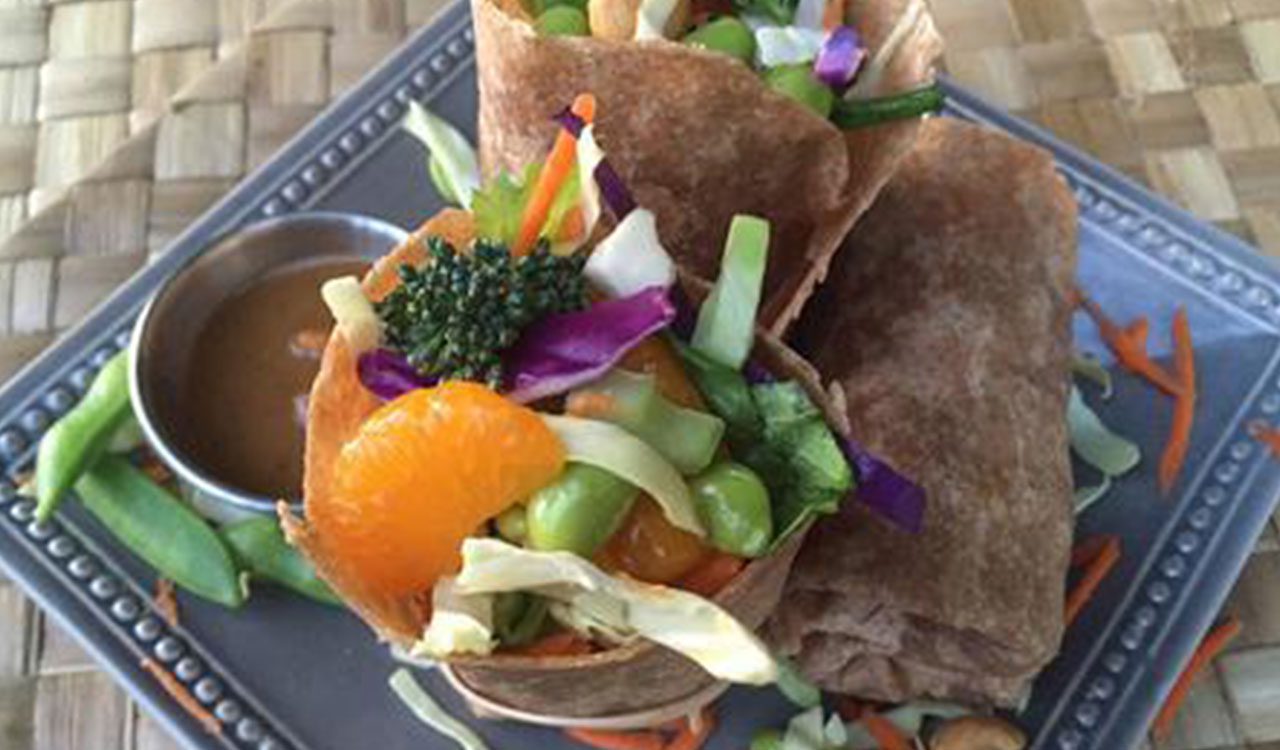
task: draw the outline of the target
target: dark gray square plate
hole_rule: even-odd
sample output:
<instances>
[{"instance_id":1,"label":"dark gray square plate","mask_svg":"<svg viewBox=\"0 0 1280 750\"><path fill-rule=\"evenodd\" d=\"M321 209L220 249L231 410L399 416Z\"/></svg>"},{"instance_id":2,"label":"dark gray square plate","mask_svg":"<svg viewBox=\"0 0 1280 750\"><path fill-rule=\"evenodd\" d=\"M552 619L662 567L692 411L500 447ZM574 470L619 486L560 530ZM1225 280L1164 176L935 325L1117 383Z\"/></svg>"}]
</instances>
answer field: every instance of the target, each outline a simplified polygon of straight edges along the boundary
<instances>
[{"instance_id":1,"label":"dark gray square plate","mask_svg":"<svg viewBox=\"0 0 1280 750\"><path fill-rule=\"evenodd\" d=\"M263 218L313 208L373 214L410 228L439 207L417 146L395 128L407 102L417 98L455 122L472 127L476 104L471 32L466 4L455 4L185 233L165 256L133 278L77 328L0 391L0 511L0 563L173 732L193 748L444 748L448 743L415 723L385 687L394 662L353 617L261 587L243 612L232 613L185 598L181 628L170 628L148 607L151 575L72 504L49 525L31 523L32 504L16 497L12 476L29 466L40 433L79 396L97 366L124 343L143 300L174 270L221 235ZM1081 277L1083 285L1119 317L1148 313L1161 332L1177 304L1187 304L1197 338L1203 397L1187 470L1175 496L1159 498L1150 466L1118 484L1114 497L1083 520L1084 533L1103 530L1122 535L1127 555L1067 639L1061 656L1038 682L1027 717L1037 748L1114 750L1135 745L1182 664L1217 612L1280 494L1280 466L1246 434L1251 419L1280 419L1280 273L1237 240L1196 221L1071 148L953 88L951 114L987 123L1054 150L1081 204ZM1111 425L1140 440L1148 457L1157 456L1170 412L1150 390L1119 376L1117 397L1103 410ZM723 724L711 748L742 748L754 727L781 723L791 712L771 690L734 690L722 705ZM224 724L222 736L207 735L137 665L145 655L172 671ZM536 745L568 747L555 732L488 723L480 730L496 749ZM428 684L455 712L463 709L434 674ZM1076 330L1082 348L1102 351L1090 327Z\"/></svg>"}]
</instances>

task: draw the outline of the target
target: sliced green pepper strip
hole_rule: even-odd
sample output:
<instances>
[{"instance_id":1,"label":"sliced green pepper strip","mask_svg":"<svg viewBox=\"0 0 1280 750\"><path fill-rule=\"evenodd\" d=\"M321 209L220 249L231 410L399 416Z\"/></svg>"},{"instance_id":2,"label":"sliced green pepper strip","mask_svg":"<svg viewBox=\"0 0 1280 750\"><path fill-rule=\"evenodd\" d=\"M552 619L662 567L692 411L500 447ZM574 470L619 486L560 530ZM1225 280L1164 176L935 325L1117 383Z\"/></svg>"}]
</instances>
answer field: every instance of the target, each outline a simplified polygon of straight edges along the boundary
<instances>
[{"instance_id":1,"label":"sliced green pepper strip","mask_svg":"<svg viewBox=\"0 0 1280 750\"><path fill-rule=\"evenodd\" d=\"M130 414L130 404L128 388L128 353L125 349L109 360L95 378L82 400L52 426L39 443L36 465L37 520L47 520L77 480L105 453L112 436Z\"/></svg>"},{"instance_id":2,"label":"sliced green pepper strip","mask_svg":"<svg viewBox=\"0 0 1280 750\"><path fill-rule=\"evenodd\" d=\"M912 91L874 99L849 101L845 100L837 100L831 115L832 122L841 129L852 129L874 125L892 121L916 118L929 113L940 111L945 103L945 95L937 83L930 86Z\"/></svg>"},{"instance_id":3,"label":"sliced green pepper strip","mask_svg":"<svg viewBox=\"0 0 1280 750\"><path fill-rule=\"evenodd\" d=\"M314 570L285 539L277 521L273 518L259 517L237 522L222 528L220 533L240 567L254 578L273 582L320 603L341 606L341 601L329 587L317 577Z\"/></svg>"},{"instance_id":4,"label":"sliced green pepper strip","mask_svg":"<svg viewBox=\"0 0 1280 750\"><path fill-rule=\"evenodd\" d=\"M84 506L124 545L163 576L192 593L228 607L238 607L244 602L244 593L239 583L237 570L230 553L214 530L191 509L124 459L107 455L75 484L75 489Z\"/></svg>"}]
</instances>

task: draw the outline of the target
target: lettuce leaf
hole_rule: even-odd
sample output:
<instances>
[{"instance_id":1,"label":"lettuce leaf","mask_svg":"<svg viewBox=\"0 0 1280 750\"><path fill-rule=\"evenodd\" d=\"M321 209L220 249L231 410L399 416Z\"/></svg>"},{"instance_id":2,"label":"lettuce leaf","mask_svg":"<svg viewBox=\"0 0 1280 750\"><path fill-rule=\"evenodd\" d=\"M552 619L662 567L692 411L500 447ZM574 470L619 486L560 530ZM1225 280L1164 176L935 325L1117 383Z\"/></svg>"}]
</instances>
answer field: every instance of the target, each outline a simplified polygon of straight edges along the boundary
<instances>
[{"instance_id":1,"label":"lettuce leaf","mask_svg":"<svg viewBox=\"0 0 1280 750\"><path fill-rule=\"evenodd\" d=\"M519 231L523 211L536 180L541 166L533 164L527 166L519 179L502 171L473 192L471 209L476 225L477 236L500 242L509 246L513 244Z\"/></svg>"}]
</instances>

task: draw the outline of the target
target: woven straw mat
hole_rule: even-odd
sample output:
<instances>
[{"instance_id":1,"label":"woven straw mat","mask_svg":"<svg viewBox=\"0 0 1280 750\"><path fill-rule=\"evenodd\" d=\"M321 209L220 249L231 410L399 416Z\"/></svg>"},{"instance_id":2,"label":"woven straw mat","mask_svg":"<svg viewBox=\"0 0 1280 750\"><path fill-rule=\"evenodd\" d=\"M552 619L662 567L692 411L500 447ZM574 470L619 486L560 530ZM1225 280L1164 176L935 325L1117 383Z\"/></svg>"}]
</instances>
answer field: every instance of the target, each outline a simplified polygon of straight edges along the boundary
<instances>
[{"instance_id":1,"label":"woven straw mat","mask_svg":"<svg viewBox=\"0 0 1280 750\"><path fill-rule=\"evenodd\" d=\"M71 325L343 90L440 9L445 0L0 0L0 379L9 375ZM953 76L1021 115L1036 120L1204 217L1250 240L1267 252L1280 254L1280 0L930 0L948 45L947 66ZM158 750L177 746L8 581L0 581L0 750ZM1273 520L1228 607L1245 622L1245 634L1198 684L1164 750L1280 750L1280 535Z\"/></svg>"}]
</instances>

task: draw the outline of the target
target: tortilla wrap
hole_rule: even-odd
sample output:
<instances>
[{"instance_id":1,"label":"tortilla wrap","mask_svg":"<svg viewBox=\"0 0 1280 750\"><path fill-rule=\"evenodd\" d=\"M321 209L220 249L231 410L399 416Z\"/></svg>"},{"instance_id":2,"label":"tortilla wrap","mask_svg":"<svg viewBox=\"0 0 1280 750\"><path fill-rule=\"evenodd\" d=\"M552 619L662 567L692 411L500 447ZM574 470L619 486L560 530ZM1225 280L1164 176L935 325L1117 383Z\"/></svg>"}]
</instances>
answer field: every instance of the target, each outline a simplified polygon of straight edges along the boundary
<instances>
[{"instance_id":1,"label":"tortilla wrap","mask_svg":"<svg viewBox=\"0 0 1280 750\"><path fill-rule=\"evenodd\" d=\"M484 171L515 170L542 158L558 128L550 118L581 92L591 92L599 99L599 133L610 160L642 205L656 212L663 243L683 267L702 278L716 277L725 236L734 214L748 213L768 218L774 231L760 321L777 333L794 319L858 216L866 210L916 140L918 119L844 132L809 110L767 87L755 72L729 56L665 40L637 42L585 37L540 37L522 15L518 0L472 0L479 85L479 145ZM875 93L902 92L930 83L942 45L922 0L863 0L850 3L849 16L872 51L880 49L901 17L909 13L904 40L871 87Z\"/></svg>"},{"instance_id":2,"label":"tortilla wrap","mask_svg":"<svg viewBox=\"0 0 1280 750\"><path fill-rule=\"evenodd\" d=\"M823 688L889 702L928 697L1010 705L1027 683L1056 653L1063 628L1064 587L1073 523L1066 412L1076 234L1076 204L1047 153L990 131L946 118L927 121L916 149L857 228L797 327L797 346L840 391L857 439L926 488L928 505L923 534L913 536L889 527L852 502L814 526L766 633Z\"/></svg>"},{"instance_id":3,"label":"tortilla wrap","mask_svg":"<svg viewBox=\"0 0 1280 750\"><path fill-rule=\"evenodd\" d=\"M565 717L599 717L639 711L679 701L703 690L715 680L695 663L678 654L641 640L632 644L585 656L547 657L500 655L451 659L455 674L475 691L496 702L532 713ZM310 393L304 476L304 502L308 513L332 496L332 468L343 445L357 434L362 424L381 404L358 380L355 356L340 332L331 335ZM363 584L358 572L345 565L340 551L329 549L314 528L281 507L281 519L289 539L315 567L318 573L380 638L407 649L420 637L430 617L430 590L406 599L381 596ZM805 535L801 530L770 555L751 562L714 600L748 628L759 628L778 600L788 571ZM465 213L450 208L428 222L403 245L377 262L363 280L364 292L374 301L384 298L399 282L397 270L403 263L420 264L427 259L423 239L437 234L456 246L466 246L472 238L472 222ZM760 331L754 355L777 376L798 380L826 415L838 415L818 383L816 373L776 338ZM706 283L682 273L681 282L691 299L703 299L709 287Z\"/></svg>"}]
</instances>

